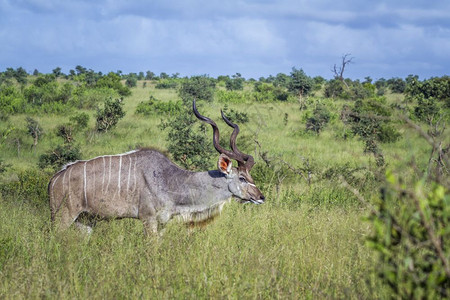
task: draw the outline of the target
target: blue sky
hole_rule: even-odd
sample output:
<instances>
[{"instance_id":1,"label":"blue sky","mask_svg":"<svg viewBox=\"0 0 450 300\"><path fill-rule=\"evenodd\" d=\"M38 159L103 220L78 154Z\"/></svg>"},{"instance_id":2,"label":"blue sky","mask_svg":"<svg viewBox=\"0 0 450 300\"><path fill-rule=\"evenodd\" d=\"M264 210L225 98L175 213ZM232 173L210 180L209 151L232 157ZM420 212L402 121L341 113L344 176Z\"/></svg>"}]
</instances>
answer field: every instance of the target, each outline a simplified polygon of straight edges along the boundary
<instances>
[{"instance_id":1,"label":"blue sky","mask_svg":"<svg viewBox=\"0 0 450 300\"><path fill-rule=\"evenodd\" d=\"M46 73L59 66L66 73L77 65L104 72L121 70L125 73L151 70L157 74L164 72L171 74L178 72L183 76L207 74L211 76L241 74L246 78L255 78L282 73L289 74L292 67L301 68L309 75L331 78L333 65L340 62L342 55L350 53L354 60L343 75L355 79L371 75L372 79L398 77L405 77L410 74L419 75L422 79L434 76L450 75L450 1L420 1L304 0L240 0L213 0L203 1L181 0L170 1L80 0L0 0L0 69L23 67L30 72L36 69Z\"/></svg>"}]
</instances>

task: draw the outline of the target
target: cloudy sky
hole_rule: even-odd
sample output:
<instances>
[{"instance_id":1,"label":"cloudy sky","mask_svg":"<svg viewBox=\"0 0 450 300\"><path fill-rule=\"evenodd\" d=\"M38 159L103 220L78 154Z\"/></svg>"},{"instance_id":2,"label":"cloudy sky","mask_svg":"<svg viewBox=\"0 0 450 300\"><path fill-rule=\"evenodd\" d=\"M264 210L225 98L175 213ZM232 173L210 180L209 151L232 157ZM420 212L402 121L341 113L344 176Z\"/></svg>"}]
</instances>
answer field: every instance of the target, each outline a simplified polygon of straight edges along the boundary
<instances>
[{"instance_id":1,"label":"cloudy sky","mask_svg":"<svg viewBox=\"0 0 450 300\"><path fill-rule=\"evenodd\" d=\"M340 62L342 55L350 53L353 61L344 75L354 79L370 76L375 79L397 77L405 77L410 74L419 75L422 79L434 76L450 75L450 1L417 0L372 1L350 0L210 0L205 1L183 0L95 0L0 0L0 72L9 67L23 67L30 72L36 69L46 73L59 66L66 73L77 65L104 72L121 70L125 73L151 70L157 74L164 72L171 74L178 72L183 76L207 74L211 76L241 74L246 78L255 78L282 73L289 74L292 67L301 68L310 76L332 77L331 67Z\"/></svg>"}]
</instances>

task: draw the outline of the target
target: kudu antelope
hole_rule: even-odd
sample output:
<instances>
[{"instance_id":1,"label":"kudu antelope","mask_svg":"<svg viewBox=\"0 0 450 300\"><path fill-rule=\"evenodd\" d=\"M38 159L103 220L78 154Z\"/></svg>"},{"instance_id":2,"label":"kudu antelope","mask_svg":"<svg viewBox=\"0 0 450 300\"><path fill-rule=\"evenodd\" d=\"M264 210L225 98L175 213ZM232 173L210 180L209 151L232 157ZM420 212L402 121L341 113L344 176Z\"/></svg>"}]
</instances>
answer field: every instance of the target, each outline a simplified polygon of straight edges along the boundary
<instances>
[{"instance_id":1,"label":"kudu antelope","mask_svg":"<svg viewBox=\"0 0 450 300\"><path fill-rule=\"evenodd\" d=\"M213 129L213 145L220 154L218 161L218 170L203 172L193 172L182 169L173 163L163 154L155 150L143 149L122 154L101 156L85 161L77 161L67 165L53 176L48 187L52 220L63 229L68 227L75 221L77 226L84 228L90 232L91 228L76 221L81 212L105 218L136 218L142 220L147 232L158 232L170 220L175 217L189 224L193 224L206 222L220 214L224 204L234 196L239 202L260 204L264 202L264 196L256 186L249 172L254 164L253 156L240 152L236 145L236 139L240 128L222 115L223 120L234 129L230 138L231 151L219 146L219 130L215 122L199 113L193 100L193 111L197 118L211 125ZM232 160L237 160L237 167L232 167Z\"/></svg>"}]
</instances>

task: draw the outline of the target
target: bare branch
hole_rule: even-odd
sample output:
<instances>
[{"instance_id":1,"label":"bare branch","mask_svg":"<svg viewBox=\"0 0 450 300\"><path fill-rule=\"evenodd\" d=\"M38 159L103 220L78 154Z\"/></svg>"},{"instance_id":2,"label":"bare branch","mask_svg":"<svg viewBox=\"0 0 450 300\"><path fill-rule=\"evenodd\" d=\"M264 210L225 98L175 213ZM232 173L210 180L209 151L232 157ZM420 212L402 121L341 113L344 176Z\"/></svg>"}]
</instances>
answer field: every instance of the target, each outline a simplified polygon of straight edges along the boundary
<instances>
[{"instance_id":1,"label":"bare branch","mask_svg":"<svg viewBox=\"0 0 450 300\"><path fill-rule=\"evenodd\" d=\"M344 72L347 65L353 62L353 57L348 58L351 54L348 53L342 56L341 64L338 68L335 63L332 71L334 74L335 78L340 80L340 81L344 82Z\"/></svg>"}]
</instances>

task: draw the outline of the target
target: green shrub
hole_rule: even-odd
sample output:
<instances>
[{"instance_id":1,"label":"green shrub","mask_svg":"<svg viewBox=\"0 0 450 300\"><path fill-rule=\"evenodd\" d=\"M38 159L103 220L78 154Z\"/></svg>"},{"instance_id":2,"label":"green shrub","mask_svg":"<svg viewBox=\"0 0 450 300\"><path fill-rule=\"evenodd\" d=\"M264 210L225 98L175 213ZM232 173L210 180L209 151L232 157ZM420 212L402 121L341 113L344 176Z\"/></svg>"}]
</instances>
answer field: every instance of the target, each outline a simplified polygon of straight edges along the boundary
<instances>
[{"instance_id":1,"label":"green shrub","mask_svg":"<svg viewBox=\"0 0 450 300\"><path fill-rule=\"evenodd\" d=\"M414 114L417 119L423 122L430 123L430 124L437 120L440 115L440 111L439 107L436 102L438 102L433 98L425 98L422 96L417 96L417 104L414 108Z\"/></svg>"},{"instance_id":2,"label":"green shrub","mask_svg":"<svg viewBox=\"0 0 450 300\"><path fill-rule=\"evenodd\" d=\"M112 98L105 100L103 108L98 108L96 115L96 130L100 132L106 132L117 125L118 121L125 116L125 112L123 109L123 104L122 99L115 99L113 102Z\"/></svg>"},{"instance_id":3,"label":"green shrub","mask_svg":"<svg viewBox=\"0 0 450 300\"><path fill-rule=\"evenodd\" d=\"M215 95L218 102L223 103L245 103L250 97L247 93L238 91L217 90Z\"/></svg>"},{"instance_id":4,"label":"green shrub","mask_svg":"<svg viewBox=\"0 0 450 300\"><path fill-rule=\"evenodd\" d=\"M17 173L17 179L12 175L13 179L9 181L0 183L0 192L3 198L13 201L21 201L28 202L39 205L47 205L48 201L47 188L50 177L46 172L32 168L34 169L19 170Z\"/></svg>"},{"instance_id":5,"label":"green shrub","mask_svg":"<svg viewBox=\"0 0 450 300\"><path fill-rule=\"evenodd\" d=\"M200 128L196 128L197 120L193 114L191 108L183 105L183 107L181 111L164 122L161 123L160 128L169 131L166 140L168 144L168 150L176 162L185 168L191 170L207 170L212 167L210 165L210 160L215 151L212 146L210 141L212 133L207 130L204 124L200 124Z\"/></svg>"},{"instance_id":6,"label":"green shrub","mask_svg":"<svg viewBox=\"0 0 450 300\"><path fill-rule=\"evenodd\" d=\"M7 114L11 114L22 113L26 111L27 107L27 102L25 98L21 92L14 86L0 86L0 111Z\"/></svg>"},{"instance_id":7,"label":"green shrub","mask_svg":"<svg viewBox=\"0 0 450 300\"><path fill-rule=\"evenodd\" d=\"M125 86L122 84L120 76L115 73L111 72L104 76L102 77L96 82L95 87L102 88L110 88L116 90L117 93L121 96L127 96L131 95L131 91L129 87Z\"/></svg>"},{"instance_id":8,"label":"green shrub","mask_svg":"<svg viewBox=\"0 0 450 300\"><path fill-rule=\"evenodd\" d=\"M79 146L70 143L70 144L59 145L55 148L48 151L40 156L39 159L38 166L42 169L50 167L55 170L60 169L64 165L70 162L73 162L81 159L81 152Z\"/></svg>"},{"instance_id":9,"label":"green shrub","mask_svg":"<svg viewBox=\"0 0 450 300\"><path fill-rule=\"evenodd\" d=\"M228 77L225 82L225 85L226 89L230 91L235 90L243 90L244 86L245 79L243 78L242 77L240 73L236 73L236 74L231 76L233 77L231 78Z\"/></svg>"},{"instance_id":10,"label":"green shrub","mask_svg":"<svg viewBox=\"0 0 450 300\"><path fill-rule=\"evenodd\" d=\"M372 99L357 100L352 108L345 105L341 113L341 118L345 124L349 125L353 133L361 137L365 144L364 152L371 153L375 156L377 165L381 167L384 166L385 162L382 152L378 145L378 142L385 143L394 142L400 138L399 132L394 128L390 119L391 113L390 108L385 105L385 98L370 98Z\"/></svg>"},{"instance_id":11,"label":"green shrub","mask_svg":"<svg viewBox=\"0 0 450 300\"><path fill-rule=\"evenodd\" d=\"M103 102L109 98L116 98L120 95L115 89L107 87L92 88L88 88L81 86L74 90L73 97L70 104L80 109L92 109L99 105L98 104Z\"/></svg>"},{"instance_id":12,"label":"green shrub","mask_svg":"<svg viewBox=\"0 0 450 300\"><path fill-rule=\"evenodd\" d=\"M314 82L311 77L307 76L305 72L301 69L296 69L294 66L291 71L290 76L291 78L288 83L288 90L296 95L306 96L311 92L314 85Z\"/></svg>"},{"instance_id":13,"label":"green shrub","mask_svg":"<svg viewBox=\"0 0 450 300\"><path fill-rule=\"evenodd\" d=\"M325 127L330 120L331 116L331 114L327 107L321 103L317 104L313 111L312 116L307 119L306 124L306 129L307 131L311 131L317 134L319 134Z\"/></svg>"},{"instance_id":14,"label":"green shrub","mask_svg":"<svg viewBox=\"0 0 450 300\"><path fill-rule=\"evenodd\" d=\"M156 89L176 89L178 85L177 81L173 79L163 79L159 81L155 86Z\"/></svg>"},{"instance_id":15,"label":"green shrub","mask_svg":"<svg viewBox=\"0 0 450 300\"><path fill-rule=\"evenodd\" d=\"M137 106L135 113L137 114L141 114L146 116L154 114L166 114L171 115L179 113L182 109L182 105L181 101L173 102L174 101L163 102L157 99L152 96L151 95L149 100L145 102L140 102Z\"/></svg>"},{"instance_id":16,"label":"green shrub","mask_svg":"<svg viewBox=\"0 0 450 300\"><path fill-rule=\"evenodd\" d=\"M450 252L450 194L449 189L435 182L430 186L422 180L408 186L401 180L388 172L386 185L382 192L381 198L376 202L369 220L375 227L369 241L369 246L378 253L379 257L378 275L391 289L394 294L403 299L433 299L450 297L450 268L449 264Z\"/></svg>"},{"instance_id":17,"label":"green shrub","mask_svg":"<svg viewBox=\"0 0 450 300\"><path fill-rule=\"evenodd\" d=\"M254 86L254 94L253 94L255 101L260 102L286 101L288 100L289 94L284 88L275 86L273 84L269 83L265 83L257 82Z\"/></svg>"},{"instance_id":18,"label":"green shrub","mask_svg":"<svg viewBox=\"0 0 450 300\"><path fill-rule=\"evenodd\" d=\"M225 105L223 109L223 112L226 117L231 121L234 123L243 124L248 122L249 120L248 114L243 112L239 112L233 109L229 109L227 105Z\"/></svg>"},{"instance_id":19,"label":"green shrub","mask_svg":"<svg viewBox=\"0 0 450 300\"><path fill-rule=\"evenodd\" d=\"M74 116L70 117L70 121L73 122L75 127L79 130L81 130L87 128L89 121L90 118L88 114L83 112L79 113Z\"/></svg>"},{"instance_id":20,"label":"green shrub","mask_svg":"<svg viewBox=\"0 0 450 300\"><path fill-rule=\"evenodd\" d=\"M136 87L137 85L137 79L134 77L131 77L127 78L125 83L127 87L132 88L132 87Z\"/></svg>"},{"instance_id":21,"label":"green shrub","mask_svg":"<svg viewBox=\"0 0 450 300\"><path fill-rule=\"evenodd\" d=\"M194 76L190 78L183 80L180 87L179 94L182 99L185 99L190 102L194 99L199 100L204 100L210 102L213 100L215 87L215 80L206 76Z\"/></svg>"}]
</instances>

